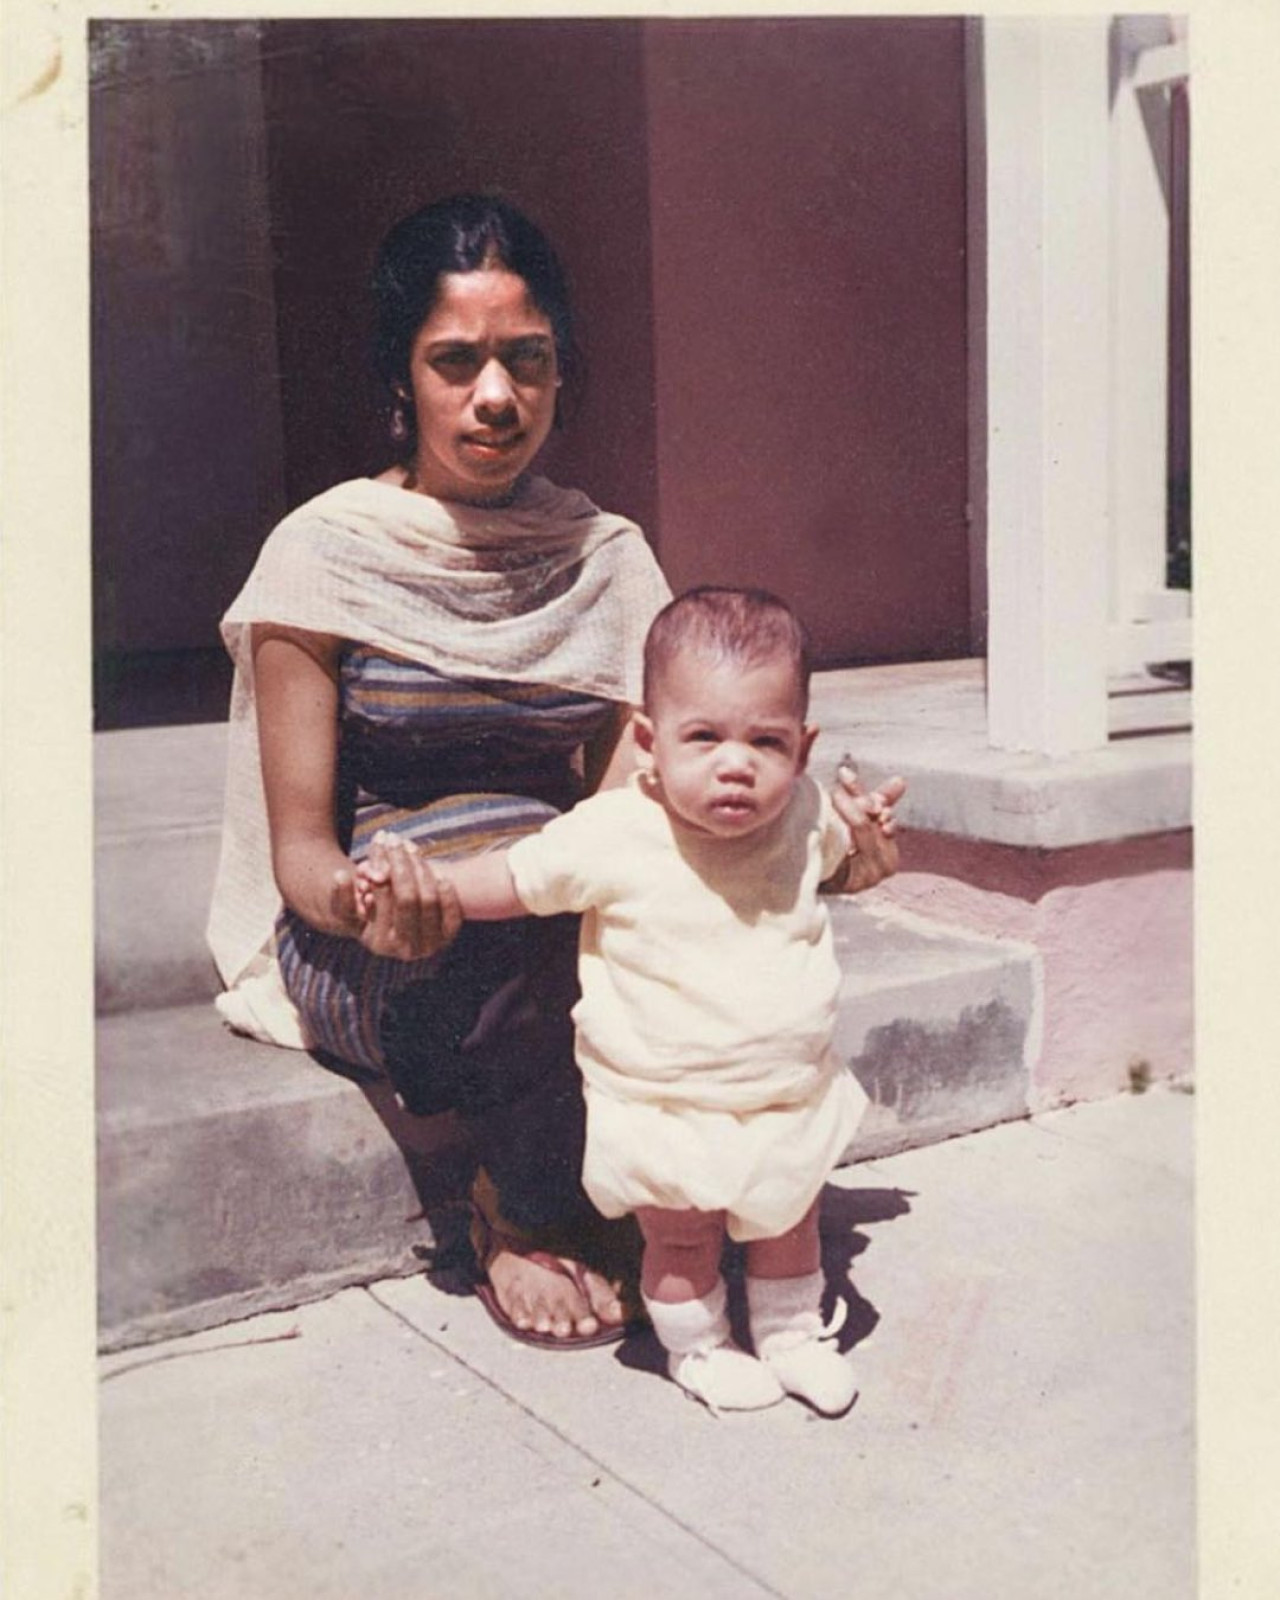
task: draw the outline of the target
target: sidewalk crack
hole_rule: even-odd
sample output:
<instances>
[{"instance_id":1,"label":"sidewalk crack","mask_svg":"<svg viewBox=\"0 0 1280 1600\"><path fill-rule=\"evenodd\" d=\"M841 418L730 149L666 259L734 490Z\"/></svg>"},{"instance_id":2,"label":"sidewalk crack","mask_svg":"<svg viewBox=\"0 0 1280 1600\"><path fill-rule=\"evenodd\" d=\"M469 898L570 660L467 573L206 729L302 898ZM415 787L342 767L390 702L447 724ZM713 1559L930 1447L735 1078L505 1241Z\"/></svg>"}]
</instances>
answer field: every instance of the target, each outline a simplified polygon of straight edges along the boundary
<instances>
[{"instance_id":1,"label":"sidewalk crack","mask_svg":"<svg viewBox=\"0 0 1280 1600\"><path fill-rule=\"evenodd\" d=\"M375 1285L366 1285L363 1290L382 1309L402 1324L408 1331L452 1360L540 1428L549 1433L579 1457L665 1520L679 1529L699 1545L752 1583L760 1593L776 1600L791 1600L786 1592L774 1588L735 1557L603 1460L538 1413L458 1352L434 1338L395 1307L379 1297Z\"/></svg>"}]
</instances>

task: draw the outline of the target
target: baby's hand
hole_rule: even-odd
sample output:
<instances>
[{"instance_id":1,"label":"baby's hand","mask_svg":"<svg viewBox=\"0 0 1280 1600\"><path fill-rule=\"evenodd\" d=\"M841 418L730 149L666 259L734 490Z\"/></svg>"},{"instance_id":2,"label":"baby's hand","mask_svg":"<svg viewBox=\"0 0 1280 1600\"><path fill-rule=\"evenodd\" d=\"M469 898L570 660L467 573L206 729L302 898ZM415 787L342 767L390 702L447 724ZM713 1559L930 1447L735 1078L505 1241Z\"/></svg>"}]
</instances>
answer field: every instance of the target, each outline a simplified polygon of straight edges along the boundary
<instances>
[{"instance_id":1,"label":"baby's hand","mask_svg":"<svg viewBox=\"0 0 1280 1600\"><path fill-rule=\"evenodd\" d=\"M362 919L367 919L372 913L375 891L390 882L390 865L387 854L387 848L395 843L395 836L384 830L379 830L372 840L370 850L364 859L355 864L353 874L357 909Z\"/></svg>"},{"instance_id":2,"label":"baby's hand","mask_svg":"<svg viewBox=\"0 0 1280 1600\"><path fill-rule=\"evenodd\" d=\"M867 794L859 784L852 759L846 755L837 769L837 783L832 793L832 803L850 832L850 853L846 861L840 887L849 893L875 886L898 870L898 848L894 837L897 830L893 808L906 791L906 783L899 777L890 778L876 790Z\"/></svg>"},{"instance_id":3,"label":"baby's hand","mask_svg":"<svg viewBox=\"0 0 1280 1600\"><path fill-rule=\"evenodd\" d=\"M906 782L898 776L888 779L881 788L867 793L860 785L852 756L846 753L838 766L836 776L840 789L833 794L833 800L852 831L874 823L882 837L889 839L895 836L897 826L893 808L906 792Z\"/></svg>"},{"instance_id":4,"label":"baby's hand","mask_svg":"<svg viewBox=\"0 0 1280 1600\"><path fill-rule=\"evenodd\" d=\"M350 924L349 932L373 954L410 962L432 957L454 940L462 923L461 909L453 883L435 874L425 856L410 840L382 831L375 835L366 858L336 873L335 908Z\"/></svg>"}]
</instances>

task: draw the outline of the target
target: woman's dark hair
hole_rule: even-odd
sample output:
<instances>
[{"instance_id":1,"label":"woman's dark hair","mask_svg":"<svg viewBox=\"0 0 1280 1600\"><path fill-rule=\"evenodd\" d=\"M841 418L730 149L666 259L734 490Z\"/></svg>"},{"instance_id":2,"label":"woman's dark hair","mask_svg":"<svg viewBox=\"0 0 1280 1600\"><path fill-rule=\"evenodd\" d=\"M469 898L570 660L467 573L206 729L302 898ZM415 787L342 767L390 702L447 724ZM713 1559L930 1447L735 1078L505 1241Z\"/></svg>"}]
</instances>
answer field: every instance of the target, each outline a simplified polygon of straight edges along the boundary
<instances>
[{"instance_id":1,"label":"woman's dark hair","mask_svg":"<svg viewBox=\"0 0 1280 1600\"><path fill-rule=\"evenodd\" d=\"M577 363L570 303L565 273L546 236L523 213L501 198L479 194L464 194L435 202L405 217L391 228L379 249L371 284L376 318L374 353L378 374L393 390L405 382L413 340L436 300L441 275L501 266L524 280L533 302L550 321L561 377L572 379Z\"/></svg>"}]
</instances>

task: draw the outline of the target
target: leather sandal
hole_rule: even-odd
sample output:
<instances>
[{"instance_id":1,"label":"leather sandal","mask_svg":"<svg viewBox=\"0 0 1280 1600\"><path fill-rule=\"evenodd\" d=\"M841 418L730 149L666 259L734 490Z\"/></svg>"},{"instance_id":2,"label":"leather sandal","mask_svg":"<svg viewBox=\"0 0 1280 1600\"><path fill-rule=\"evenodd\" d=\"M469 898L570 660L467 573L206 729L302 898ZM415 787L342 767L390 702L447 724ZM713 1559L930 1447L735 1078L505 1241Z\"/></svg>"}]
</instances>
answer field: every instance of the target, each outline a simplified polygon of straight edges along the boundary
<instances>
[{"instance_id":1,"label":"leather sandal","mask_svg":"<svg viewBox=\"0 0 1280 1600\"><path fill-rule=\"evenodd\" d=\"M635 1323L601 1324L594 1333L584 1334L574 1331L562 1336L518 1326L501 1304L488 1278L489 1265L497 1254L506 1251L571 1280L586 1304L590 1305L585 1266L574 1259L557 1255L543 1249L530 1248L528 1239L520 1233L498 1226L473 1201L471 1235L478 1271L475 1291L482 1305L495 1324L514 1341L541 1349L578 1350L618 1342L634 1329Z\"/></svg>"}]
</instances>

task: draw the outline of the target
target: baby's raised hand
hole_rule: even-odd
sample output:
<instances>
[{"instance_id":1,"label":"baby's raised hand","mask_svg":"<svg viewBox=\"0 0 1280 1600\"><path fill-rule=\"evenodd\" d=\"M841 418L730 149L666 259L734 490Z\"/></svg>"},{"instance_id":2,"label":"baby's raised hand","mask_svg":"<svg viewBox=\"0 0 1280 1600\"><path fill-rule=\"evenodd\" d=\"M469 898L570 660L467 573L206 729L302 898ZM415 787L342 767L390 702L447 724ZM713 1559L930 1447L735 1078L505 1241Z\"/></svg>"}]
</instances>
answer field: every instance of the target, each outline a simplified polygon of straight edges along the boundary
<instances>
[{"instance_id":1,"label":"baby's raised hand","mask_svg":"<svg viewBox=\"0 0 1280 1600\"><path fill-rule=\"evenodd\" d=\"M901 777L892 777L869 794L862 788L851 757L845 755L836 771L837 783L832 792L832 803L850 831L851 847L842 888L851 893L873 886L898 871L898 849L895 839L897 826L893 808L906 792L906 783Z\"/></svg>"},{"instance_id":2,"label":"baby's raised hand","mask_svg":"<svg viewBox=\"0 0 1280 1600\"><path fill-rule=\"evenodd\" d=\"M896 831L896 821L893 808L906 792L906 782L897 776L887 780L879 789L868 792L861 787L852 757L846 753L838 766L836 776L838 786L832 796L837 809L852 831L871 825L876 826L884 837L892 838ZM843 797L846 805L840 804Z\"/></svg>"}]
</instances>

